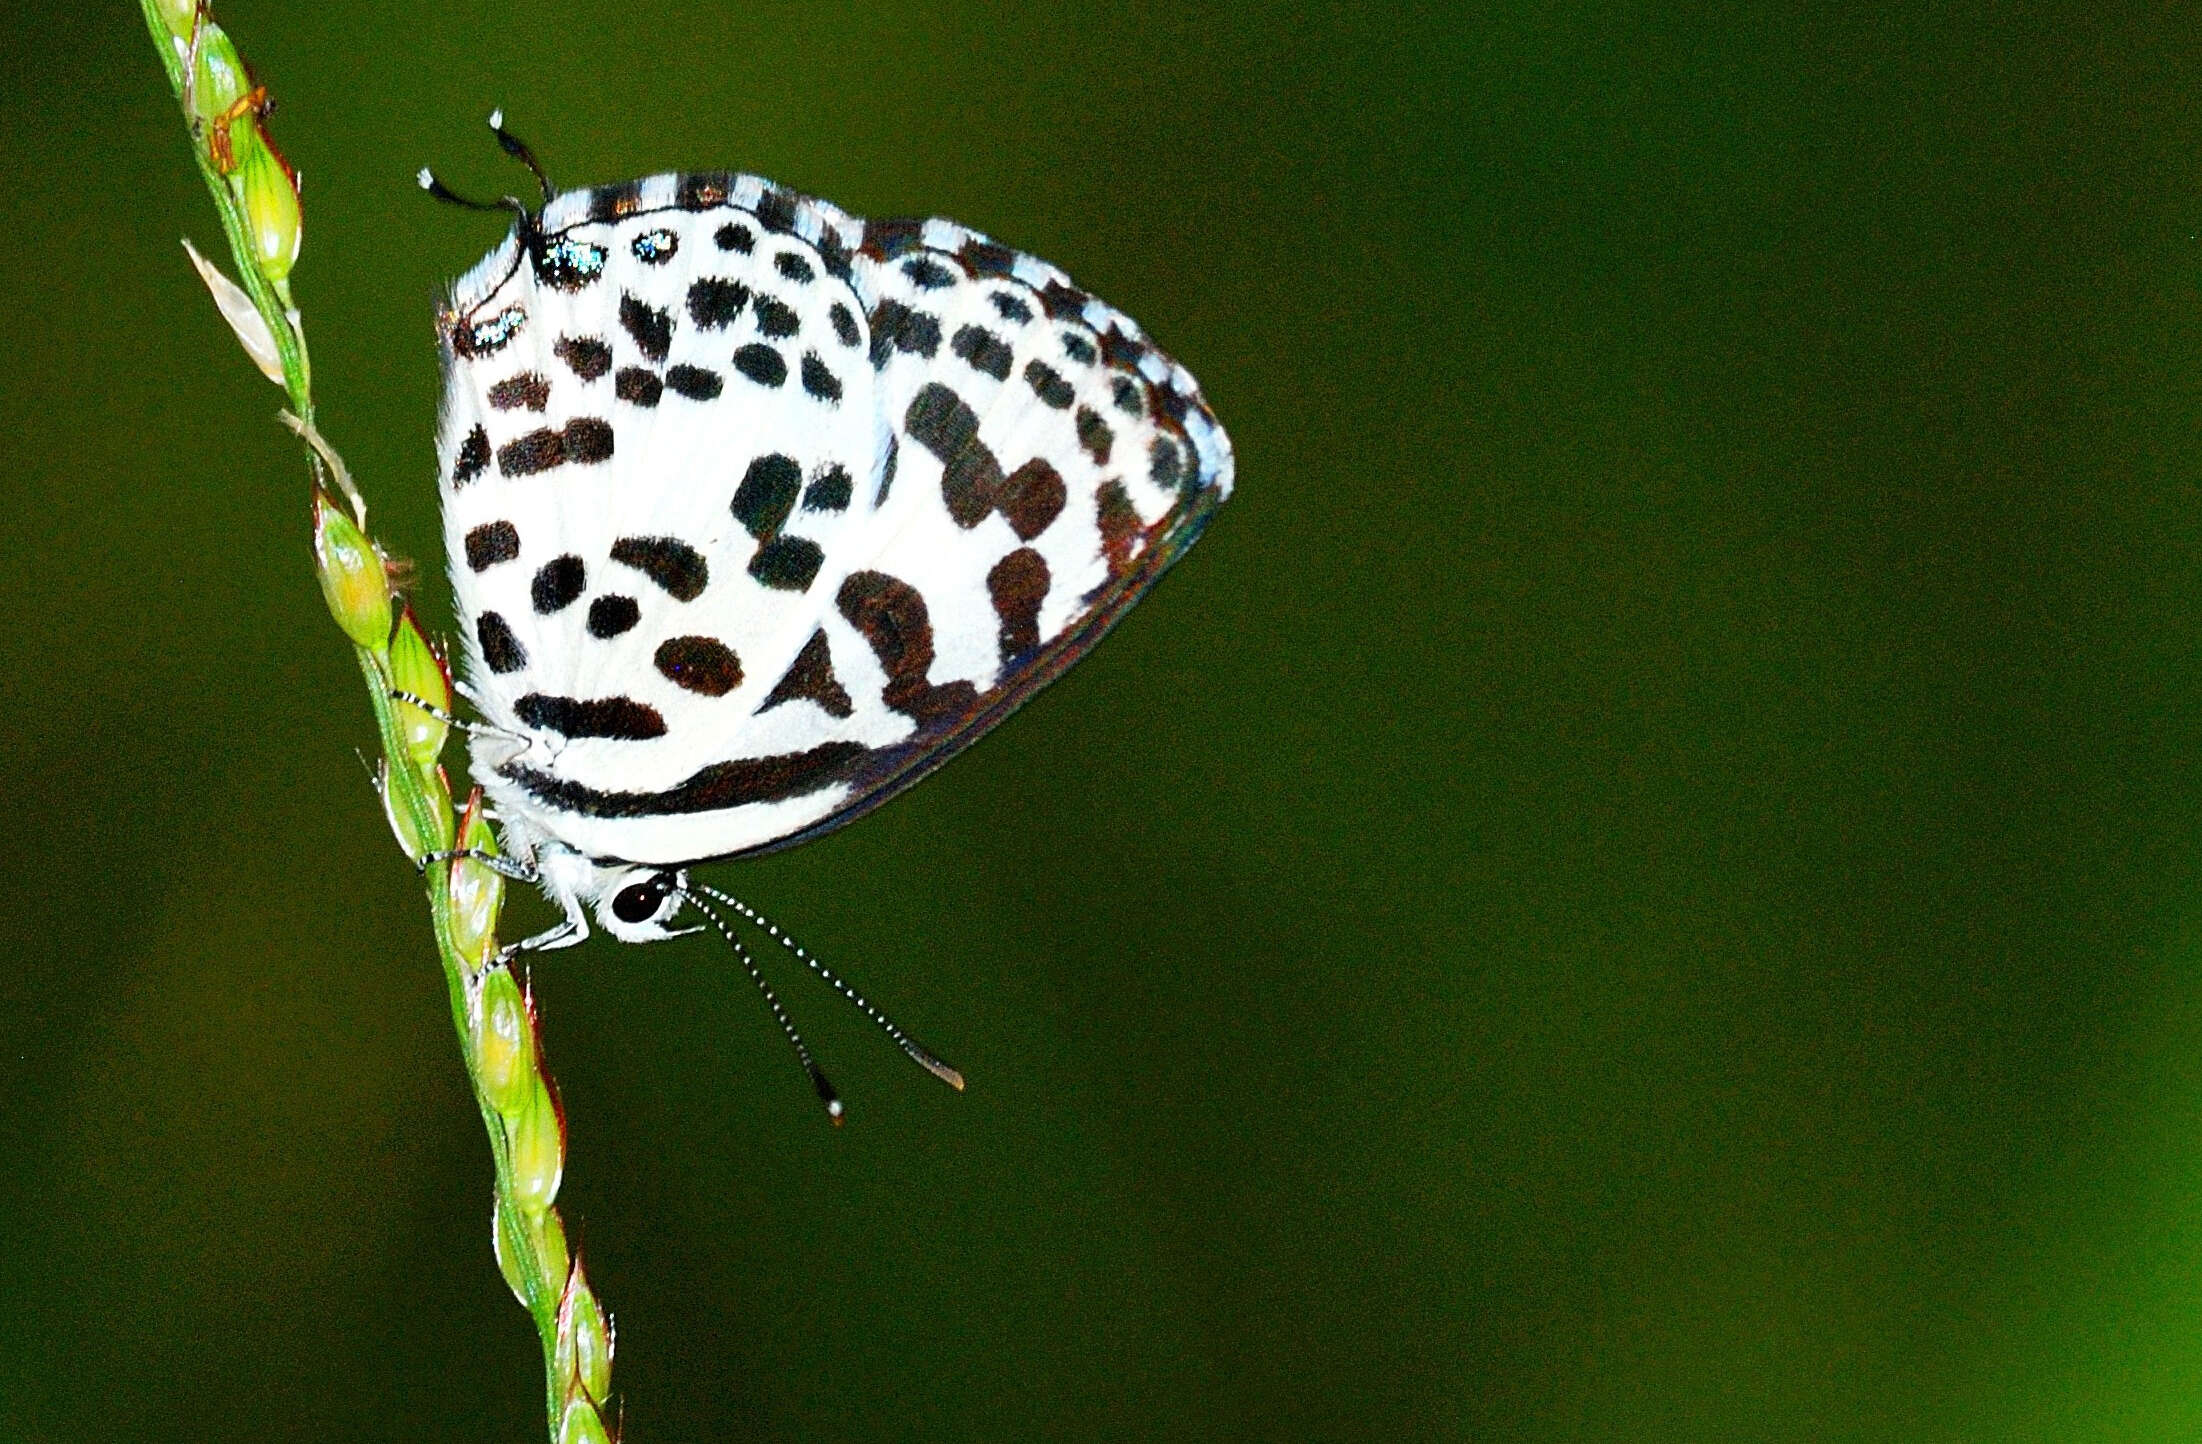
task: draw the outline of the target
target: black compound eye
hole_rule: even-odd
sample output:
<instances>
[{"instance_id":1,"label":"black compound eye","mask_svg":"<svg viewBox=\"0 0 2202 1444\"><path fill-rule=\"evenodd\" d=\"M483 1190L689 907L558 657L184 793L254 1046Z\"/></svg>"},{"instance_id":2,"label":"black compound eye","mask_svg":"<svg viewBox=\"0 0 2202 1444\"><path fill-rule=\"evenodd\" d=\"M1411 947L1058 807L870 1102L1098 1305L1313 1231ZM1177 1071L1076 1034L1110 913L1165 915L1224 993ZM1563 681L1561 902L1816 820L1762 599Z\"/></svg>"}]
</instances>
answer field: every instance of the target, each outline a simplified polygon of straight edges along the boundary
<instances>
[{"instance_id":1,"label":"black compound eye","mask_svg":"<svg viewBox=\"0 0 2202 1444\"><path fill-rule=\"evenodd\" d=\"M668 891L662 878L655 878L632 884L620 890L613 899L612 910L617 919L630 924L640 924L650 919L662 905Z\"/></svg>"}]
</instances>

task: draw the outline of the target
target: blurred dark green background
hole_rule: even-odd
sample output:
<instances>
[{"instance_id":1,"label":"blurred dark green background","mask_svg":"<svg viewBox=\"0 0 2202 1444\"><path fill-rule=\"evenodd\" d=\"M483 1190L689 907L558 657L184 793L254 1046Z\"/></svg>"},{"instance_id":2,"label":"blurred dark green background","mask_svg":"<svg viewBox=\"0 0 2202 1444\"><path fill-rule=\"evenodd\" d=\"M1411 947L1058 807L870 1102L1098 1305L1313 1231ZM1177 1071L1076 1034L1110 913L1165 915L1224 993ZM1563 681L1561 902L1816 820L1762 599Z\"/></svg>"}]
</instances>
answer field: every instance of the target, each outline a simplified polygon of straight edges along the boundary
<instances>
[{"instance_id":1,"label":"blurred dark green background","mask_svg":"<svg viewBox=\"0 0 2202 1444\"><path fill-rule=\"evenodd\" d=\"M1236 6L312 5L232 0L220 14L281 100L275 131L308 182L302 300L324 416L445 625L433 495L431 299L501 228L424 202L410 176L425 161L475 192L515 184L480 123L498 103L568 185L683 167L752 168L867 214L946 213L1050 258L1135 316L1198 374L1239 447L1241 492L1186 564L1082 667L940 778L843 834L715 876L801 933L974 1078L952 1097L806 980L786 988L853 1109L828 1129L749 986L713 946L588 947L535 972L573 1137L564 1207L618 1328L628 1439L2170 1439L2202 1432L2202 33L2186 7L1498 7L1477 12ZM298 457L175 244L220 237L134 6L17 1L0 58L0 336L0 785L9 889L0 924L0 1437L30 1441L541 1437L535 1342L489 1258L487 1150L463 1081L422 908L354 756L372 738L356 675L313 590Z\"/></svg>"}]
</instances>

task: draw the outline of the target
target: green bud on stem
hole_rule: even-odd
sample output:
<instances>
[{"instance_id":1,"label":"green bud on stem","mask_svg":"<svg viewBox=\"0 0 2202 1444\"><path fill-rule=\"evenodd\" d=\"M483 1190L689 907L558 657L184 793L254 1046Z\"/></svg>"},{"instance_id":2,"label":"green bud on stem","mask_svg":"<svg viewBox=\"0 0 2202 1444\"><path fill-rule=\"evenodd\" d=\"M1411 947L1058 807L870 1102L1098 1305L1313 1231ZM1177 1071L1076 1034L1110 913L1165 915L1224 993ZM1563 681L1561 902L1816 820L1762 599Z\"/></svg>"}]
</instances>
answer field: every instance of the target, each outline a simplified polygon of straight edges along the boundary
<instances>
[{"instance_id":1,"label":"green bud on stem","mask_svg":"<svg viewBox=\"0 0 2202 1444\"><path fill-rule=\"evenodd\" d=\"M534 1086L516 1114L506 1114L513 1196L524 1211L546 1211L554 1200L562 1178L564 1155L563 1120L539 1072L533 1079Z\"/></svg>"},{"instance_id":2,"label":"green bud on stem","mask_svg":"<svg viewBox=\"0 0 2202 1444\"><path fill-rule=\"evenodd\" d=\"M570 1263L563 1227L555 1211L547 1210L531 1216L523 1210L509 1212L499 1203L493 1204L493 1246L501 1274L520 1303L532 1310L534 1306L526 1292L519 1261L523 1254L535 1258L539 1276L552 1284L566 1276Z\"/></svg>"},{"instance_id":3,"label":"green bud on stem","mask_svg":"<svg viewBox=\"0 0 2202 1444\"><path fill-rule=\"evenodd\" d=\"M477 968L485 965L493 949L504 880L503 876L487 865L469 858L458 858L451 864L448 888L448 920L453 949L466 965ZM498 849L495 835L486 818L481 788L475 787L458 822L456 847L496 856Z\"/></svg>"},{"instance_id":4,"label":"green bud on stem","mask_svg":"<svg viewBox=\"0 0 2202 1444\"><path fill-rule=\"evenodd\" d=\"M319 579L332 616L354 643L379 654L386 651L391 631L391 610L387 572L379 552L333 496L316 486L312 503L313 545Z\"/></svg>"},{"instance_id":5,"label":"green bud on stem","mask_svg":"<svg viewBox=\"0 0 2202 1444\"><path fill-rule=\"evenodd\" d=\"M528 1103L535 1087L535 1056L533 1024L519 986L507 966L489 968L479 983L473 1005L473 1041L476 1057L476 1069L486 1101L504 1118L516 1118Z\"/></svg>"},{"instance_id":6,"label":"green bud on stem","mask_svg":"<svg viewBox=\"0 0 2202 1444\"><path fill-rule=\"evenodd\" d=\"M555 1367L560 1380L569 1380L590 1399L601 1404L609 1393L613 1342L602 1308L586 1281L583 1264L577 1258L560 1304L555 1351Z\"/></svg>"},{"instance_id":7,"label":"green bud on stem","mask_svg":"<svg viewBox=\"0 0 2202 1444\"><path fill-rule=\"evenodd\" d=\"M191 76L190 98L195 122L210 126L222 121L253 87L249 72L234 45L221 27L209 18L199 22L196 39L197 61Z\"/></svg>"},{"instance_id":8,"label":"green bud on stem","mask_svg":"<svg viewBox=\"0 0 2202 1444\"><path fill-rule=\"evenodd\" d=\"M232 144L236 170L229 181L243 209L259 271L280 290L285 289L302 241L302 216L295 172L274 145L257 116L249 115L231 124Z\"/></svg>"},{"instance_id":9,"label":"green bud on stem","mask_svg":"<svg viewBox=\"0 0 2202 1444\"><path fill-rule=\"evenodd\" d=\"M400 784L400 776L393 773L387 759L377 763L376 785L383 801L388 822L407 857L417 863L425 853L446 851L451 847L453 821L449 803L448 784L441 768L418 770L410 775L427 794L426 819L418 819L414 808L409 806Z\"/></svg>"},{"instance_id":10,"label":"green bud on stem","mask_svg":"<svg viewBox=\"0 0 2202 1444\"><path fill-rule=\"evenodd\" d=\"M409 604L400 615L390 643L390 664L393 689L421 699L446 715L451 711L453 699L450 679L444 663L428 639ZM449 724L444 718L410 703L398 701L396 707L407 750L415 762L425 766L435 761L448 734Z\"/></svg>"}]
</instances>

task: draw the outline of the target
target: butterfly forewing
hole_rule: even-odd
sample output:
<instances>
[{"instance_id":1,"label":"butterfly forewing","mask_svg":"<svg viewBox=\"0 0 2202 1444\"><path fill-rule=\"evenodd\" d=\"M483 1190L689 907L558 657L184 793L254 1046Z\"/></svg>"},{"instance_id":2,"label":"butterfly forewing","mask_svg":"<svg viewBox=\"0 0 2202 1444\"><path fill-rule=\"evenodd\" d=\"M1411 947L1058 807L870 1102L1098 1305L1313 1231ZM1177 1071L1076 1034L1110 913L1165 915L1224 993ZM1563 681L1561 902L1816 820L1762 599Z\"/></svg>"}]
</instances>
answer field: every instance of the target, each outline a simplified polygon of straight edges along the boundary
<instances>
[{"instance_id":1,"label":"butterfly forewing","mask_svg":"<svg viewBox=\"0 0 2202 1444\"><path fill-rule=\"evenodd\" d=\"M924 775L1066 666L1188 545L1231 484L1229 448L1188 375L1146 344L1133 324L1072 288L1059 271L944 222L864 224L749 176L667 176L558 197L531 238L512 237L459 285L443 319L448 374L441 451L448 544L467 645L469 688L488 720L528 741L480 740L475 768L510 822L590 856L672 863L760 850L837 825Z\"/></svg>"}]
</instances>

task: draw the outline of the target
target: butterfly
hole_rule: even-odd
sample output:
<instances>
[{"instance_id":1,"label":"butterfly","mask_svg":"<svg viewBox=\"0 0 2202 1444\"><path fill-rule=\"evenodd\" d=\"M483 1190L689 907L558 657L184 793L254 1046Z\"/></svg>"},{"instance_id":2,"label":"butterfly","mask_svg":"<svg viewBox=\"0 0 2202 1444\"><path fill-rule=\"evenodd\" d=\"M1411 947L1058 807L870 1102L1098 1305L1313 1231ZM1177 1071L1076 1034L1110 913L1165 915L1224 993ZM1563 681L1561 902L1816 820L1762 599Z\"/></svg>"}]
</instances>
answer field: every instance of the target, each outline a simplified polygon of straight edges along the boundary
<instances>
[{"instance_id":1,"label":"butterfly","mask_svg":"<svg viewBox=\"0 0 2202 1444\"><path fill-rule=\"evenodd\" d=\"M996 725L1089 650L1199 536L1234 484L1232 447L1188 373L1055 267L947 220L864 220L750 174L674 174L557 193L527 148L491 117L498 138L541 182L539 208L508 199L513 230L450 290L437 316L445 379L437 449L445 540L461 634L462 690L482 716L469 739L471 769L493 804L505 856L563 912L563 922L518 946L538 950L580 943L595 924L626 943L676 937L682 907L695 907L739 952L837 1121L840 1104L713 900L794 943L733 897L690 878L691 865L783 849L844 825L914 784ZM798 947L795 951L918 1060L959 1087L962 1079ZM464 202L423 170L422 184L443 200Z\"/></svg>"}]
</instances>

